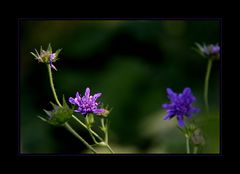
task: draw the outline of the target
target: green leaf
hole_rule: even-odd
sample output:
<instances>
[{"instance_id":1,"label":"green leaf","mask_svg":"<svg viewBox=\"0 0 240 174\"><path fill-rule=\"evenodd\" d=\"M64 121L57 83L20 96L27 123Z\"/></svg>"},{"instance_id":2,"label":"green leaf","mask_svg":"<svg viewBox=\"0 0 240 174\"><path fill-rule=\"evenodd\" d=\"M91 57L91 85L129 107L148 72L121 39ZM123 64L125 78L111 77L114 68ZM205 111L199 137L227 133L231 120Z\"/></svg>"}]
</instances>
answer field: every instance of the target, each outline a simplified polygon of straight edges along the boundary
<instances>
[{"instance_id":1,"label":"green leaf","mask_svg":"<svg viewBox=\"0 0 240 174\"><path fill-rule=\"evenodd\" d=\"M43 109L44 111L49 117L50 119L52 116L52 115L51 111L46 111L48 110Z\"/></svg>"},{"instance_id":2,"label":"green leaf","mask_svg":"<svg viewBox=\"0 0 240 174\"><path fill-rule=\"evenodd\" d=\"M44 118L40 116L37 117L39 118L45 122L47 122L49 121Z\"/></svg>"},{"instance_id":3,"label":"green leaf","mask_svg":"<svg viewBox=\"0 0 240 174\"><path fill-rule=\"evenodd\" d=\"M32 52L30 52L34 57L38 58L37 55Z\"/></svg>"},{"instance_id":4,"label":"green leaf","mask_svg":"<svg viewBox=\"0 0 240 174\"><path fill-rule=\"evenodd\" d=\"M53 107L53 109L57 109L59 106L50 101L50 103Z\"/></svg>"},{"instance_id":5,"label":"green leaf","mask_svg":"<svg viewBox=\"0 0 240 174\"><path fill-rule=\"evenodd\" d=\"M63 48L59 49L55 52L55 57L57 58L62 49Z\"/></svg>"},{"instance_id":6,"label":"green leaf","mask_svg":"<svg viewBox=\"0 0 240 174\"><path fill-rule=\"evenodd\" d=\"M37 57L41 57L40 56L37 50L35 48L36 54L37 52ZM41 52L40 51L40 53L41 53Z\"/></svg>"},{"instance_id":7,"label":"green leaf","mask_svg":"<svg viewBox=\"0 0 240 174\"><path fill-rule=\"evenodd\" d=\"M65 107L69 107L66 102L65 97L63 94L63 106Z\"/></svg>"},{"instance_id":8,"label":"green leaf","mask_svg":"<svg viewBox=\"0 0 240 174\"><path fill-rule=\"evenodd\" d=\"M52 53L52 48L50 43L49 43L47 51L50 53Z\"/></svg>"},{"instance_id":9,"label":"green leaf","mask_svg":"<svg viewBox=\"0 0 240 174\"><path fill-rule=\"evenodd\" d=\"M48 115L48 119L40 118L50 124L57 126L61 126L62 125L66 122L71 118L73 113L73 109L69 108L69 107L66 102L64 96L63 97L63 107L59 107L59 106L51 102L50 102L53 108L51 111L48 111L44 109L44 112Z\"/></svg>"}]
</instances>

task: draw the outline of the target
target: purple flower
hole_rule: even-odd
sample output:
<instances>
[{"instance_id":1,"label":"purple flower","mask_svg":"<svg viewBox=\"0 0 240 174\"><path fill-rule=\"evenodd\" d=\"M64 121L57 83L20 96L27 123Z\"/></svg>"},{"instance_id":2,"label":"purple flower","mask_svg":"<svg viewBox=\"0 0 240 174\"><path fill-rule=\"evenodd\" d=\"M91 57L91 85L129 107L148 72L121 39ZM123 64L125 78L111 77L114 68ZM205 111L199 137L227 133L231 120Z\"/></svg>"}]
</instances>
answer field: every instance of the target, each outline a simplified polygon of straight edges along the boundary
<instances>
[{"instance_id":1,"label":"purple flower","mask_svg":"<svg viewBox=\"0 0 240 174\"><path fill-rule=\"evenodd\" d=\"M55 50L57 51L54 53L52 52L52 48L50 44L49 43L48 48L47 50L43 50L41 45L40 49L40 53L38 53L38 52L35 48L36 53L30 52L35 58L36 60L37 58L38 62L49 64L50 64L50 67L57 71L56 67L53 64L53 62L55 62L59 59L58 56L62 49Z\"/></svg>"},{"instance_id":2,"label":"purple flower","mask_svg":"<svg viewBox=\"0 0 240 174\"><path fill-rule=\"evenodd\" d=\"M209 50L210 48L210 53L213 54L219 54L220 50L220 48L218 44L214 45L210 45L209 48L210 46Z\"/></svg>"},{"instance_id":3,"label":"purple flower","mask_svg":"<svg viewBox=\"0 0 240 174\"><path fill-rule=\"evenodd\" d=\"M192 103L197 100L196 99L193 95L192 96L191 89L187 87L183 90L183 93L177 94L173 92L170 88L167 88L167 93L171 103L169 104L163 104L162 107L167 110L167 115L164 116L164 120L168 120L176 116L178 121L179 126L183 127L184 125L184 116L190 118L192 117L192 113L196 113L200 111L198 108L196 108L192 107Z\"/></svg>"},{"instance_id":4,"label":"purple flower","mask_svg":"<svg viewBox=\"0 0 240 174\"><path fill-rule=\"evenodd\" d=\"M207 45L205 44L201 45L197 43L196 42L197 49L198 47L198 51L202 56L209 57L213 57L211 56L219 57L220 51L220 46L218 44L212 45L214 44Z\"/></svg>"},{"instance_id":5,"label":"purple flower","mask_svg":"<svg viewBox=\"0 0 240 174\"><path fill-rule=\"evenodd\" d=\"M99 103L95 101L101 96L101 93L98 93L92 96L91 94L90 96L90 89L88 88L86 88L85 95L81 97L77 91L76 96L75 98L70 97L69 100L69 102L73 104L78 106L78 109L74 111L76 112L80 112L82 115L86 116L86 114L91 113L98 114L100 114L106 111L103 109L98 109L98 107Z\"/></svg>"},{"instance_id":6,"label":"purple flower","mask_svg":"<svg viewBox=\"0 0 240 174\"><path fill-rule=\"evenodd\" d=\"M49 60L51 68L52 68L57 71L56 67L52 64L53 60L55 57L55 53L51 54L50 54L49 58L50 56L50 60Z\"/></svg>"}]
</instances>

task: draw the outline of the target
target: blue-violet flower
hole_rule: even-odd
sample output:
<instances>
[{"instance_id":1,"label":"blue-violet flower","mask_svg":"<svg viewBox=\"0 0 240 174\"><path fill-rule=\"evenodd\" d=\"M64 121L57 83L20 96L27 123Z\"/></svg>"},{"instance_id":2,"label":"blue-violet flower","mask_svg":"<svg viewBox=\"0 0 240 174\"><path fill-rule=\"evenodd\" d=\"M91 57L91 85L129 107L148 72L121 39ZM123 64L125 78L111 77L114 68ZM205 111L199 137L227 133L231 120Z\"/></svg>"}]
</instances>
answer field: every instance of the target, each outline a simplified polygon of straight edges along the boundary
<instances>
[{"instance_id":1,"label":"blue-violet flower","mask_svg":"<svg viewBox=\"0 0 240 174\"><path fill-rule=\"evenodd\" d=\"M99 102L96 102L97 98L99 98L101 95L101 93L98 93L92 96L91 94L90 96L90 89L88 88L86 88L85 95L81 97L80 98L79 92L76 93L76 97L74 98L70 97L69 100L69 102L73 104L78 106L78 109L74 111L76 112L80 112L82 115L86 116L88 113L101 114L105 112L105 109L98 109Z\"/></svg>"},{"instance_id":2,"label":"blue-violet flower","mask_svg":"<svg viewBox=\"0 0 240 174\"><path fill-rule=\"evenodd\" d=\"M184 122L184 116L190 118L192 117L192 113L196 113L200 111L198 108L196 108L192 107L192 103L197 100L196 99L192 94L191 91L191 89L187 87L183 91L183 93L177 94L174 92L169 88L167 88L167 93L171 103L169 104L163 104L162 107L167 110L167 115L165 115L164 120L168 120L176 116L178 121L179 126L183 127L185 125Z\"/></svg>"},{"instance_id":3,"label":"blue-violet flower","mask_svg":"<svg viewBox=\"0 0 240 174\"><path fill-rule=\"evenodd\" d=\"M218 44L212 45L214 44L207 45L205 44L201 45L197 43L196 42L197 50L202 56L206 57L217 58L218 60L220 53L220 46Z\"/></svg>"}]
</instances>

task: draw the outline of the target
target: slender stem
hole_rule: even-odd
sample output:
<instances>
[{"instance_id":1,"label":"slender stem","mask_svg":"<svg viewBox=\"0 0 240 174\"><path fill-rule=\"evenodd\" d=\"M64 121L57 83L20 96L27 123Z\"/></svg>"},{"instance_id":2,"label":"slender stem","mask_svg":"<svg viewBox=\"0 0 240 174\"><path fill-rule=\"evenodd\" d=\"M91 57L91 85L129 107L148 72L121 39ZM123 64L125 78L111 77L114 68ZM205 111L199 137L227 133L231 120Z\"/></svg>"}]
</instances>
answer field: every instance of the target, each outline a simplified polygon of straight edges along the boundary
<instances>
[{"instance_id":1,"label":"slender stem","mask_svg":"<svg viewBox=\"0 0 240 174\"><path fill-rule=\"evenodd\" d=\"M190 154L190 149L189 140L189 136L187 135L185 135L186 141L186 146L187 154Z\"/></svg>"},{"instance_id":2,"label":"slender stem","mask_svg":"<svg viewBox=\"0 0 240 174\"><path fill-rule=\"evenodd\" d=\"M108 144L108 132L106 131L109 131L104 128L106 128L104 124L104 120L105 119L101 118L101 122L102 126L104 129L105 139L105 143Z\"/></svg>"},{"instance_id":3,"label":"slender stem","mask_svg":"<svg viewBox=\"0 0 240 174\"><path fill-rule=\"evenodd\" d=\"M110 151L113 155L115 152L113 151L109 145L110 144L106 144L106 146Z\"/></svg>"},{"instance_id":4,"label":"slender stem","mask_svg":"<svg viewBox=\"0 0 240 174\"><path fill-rule=\"evenodd\" d=\"M67 123L65 123L65 127L74 135L88 147L92 152L96 154L97 153L84 139L73 130L71 126Z\"/></svg>"},{"instance_id":5,"label":"slender stem","mask_svg":"<svg viewBox=\"0 0 240 174\"><path fill-rule=\"evenodd\" d=\"M104 141L98 134L91 129L87 129L89 128L80 120L76 117L77 116L72 115L73 118L86 129L88 130L101 141ZM111 148L108 143L105 143L105 145L109 150L111 153L115 153L114 152Z\"/></svg>"},{"instance_id":6,"label":"slender stem","mask_svg":"<svg viewBox=\"0 0 240 174\"><path fill-rule=\"evenodd\" d=\"M106 128L105 132L104 130L105 136L105 140L106 146L110 151L111 153L115 153L114 152L111 148L108 143L108 130L106 129L109 128L104 125L104 119L103 118L101 119L102 127Z\"/></svg>"},{"instance_id":7,"label":"slender stem","mask_svg":"<svg viewBox=\"0 0 240 174\"><path fill-rule=\"evenodd\" d=\"M62 107L62 106L59 101L54 87L52 74L50 64L47 64L49 76L50 83L53 94L56 101L59 106Z\"/></svg>"},{"instance_id":8,"label":"slender stem","mask_svg":"<svg viewBox=\"0 0 240 174\"><path fill-rule=\"evenodd\" d=\"M199 147L195 146L194 149L193 153L196 154L197 154L198 148Z\"/></svg>"},{"instance_id":9,"label":"slender stem","mask_svg":"<svg viewBox=\"0 0 240 174\"><path fill-rule=\"evenodd\" d=\"M204 94L205 105L208 112L209 107L208 106L208 92L209 80L212 64L212 59L209 59L208 62L206 73L205 79Z\"/></svg>"},{"instance_id":10,"label":"slender stem","mask_svg":"<svg viewBox=\"0 0 240 174\"><path fill-rule=\"evenodd\" d=\"M105 133L105 141L108 145L108 129Z\"/></svg>"},{"instance_id":11,"label":"slender stem","mask_svg":"<svg viewBox=\"0 0 240 174\"><path fill-rule=\"evenodd\" d=\"M88 127L80 120L76 117L77 116L72 115L73 118L86 129L88 130ZM96 136L99 140L103 141L103 139L96 133L91 129L90 128L91 133Z\"/></svg>"},{"instance_id":12,"label":"slender stem","mask_svg":"<svg viewBox=\"0 0 240 174\"><path fill-rule=\"evenodd\" d=\"M91 131L92 130L90 126L88 126L88 129L89 133L93 140L95 144L99 144L98 143L93 135Z\"/></svg>"}]
</instances>

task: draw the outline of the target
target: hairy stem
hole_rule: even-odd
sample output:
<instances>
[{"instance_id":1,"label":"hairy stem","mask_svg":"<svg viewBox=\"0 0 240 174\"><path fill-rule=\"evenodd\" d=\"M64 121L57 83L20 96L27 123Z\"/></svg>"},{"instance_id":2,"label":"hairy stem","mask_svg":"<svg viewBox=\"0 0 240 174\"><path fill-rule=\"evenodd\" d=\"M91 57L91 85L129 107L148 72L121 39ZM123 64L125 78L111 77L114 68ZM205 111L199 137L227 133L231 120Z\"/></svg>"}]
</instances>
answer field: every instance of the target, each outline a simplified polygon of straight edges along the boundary
<instances>
[{"instance_id":1,"label":"hairy stem","mask_svg":"<svg viewBox=\"0 0 240 174\"><path fill-rule=\"evenodd\" d=\"M211 70L212 64L212 60L210 59L209 58L206 72L205 80L204 91L204 99L207 112L209 110L208 99L208 94L209 80Z\"/></svg>"},{"instance_id":2,"label":"hairy stem","mask_svg":"<svg viewBox=\"0 0 240 174\"><path fill-rule=\"evenodd\" d=\"M76 117L77 116L72 115L73 118L86 129L88 130L88 127L80 120ZM90 128L91 133L95 136L100 140L103 141L103 139L96 133L91 129Z\"/></svg>"},{"instance_id":3,"label":"hairy stem","mask_svg":"<svg viewBox=\"0 0 240 174\"><path fill-rule=\"evenodd\" d=\"M76 117L77 116L72 115L73 118L86 129L90 132L90 135L93 135L97 137L100 141L104 141L103 138L102 138L95 132L90 128L89 130L88 127L80 120ZM114 152L111 148L107 142L105 142L105 146L108 148L111 153L115 153Z\"/></svg>"},{"instance_id":4,"label":"hairy stem","mask_svg":"<svg viewBox=\"0 0 240 174\"><path fill-rule=\"evenodd\" d=\"M54 87L53 79L51 69L50 64L47 64L49 77L51 88L55 99L57 103L61 108L62 106L59 101Z\"/></svg>"},{"instance_id":5,"label":"hairy stem","mask_svg":"<svg viewBox=\"0 0 240 174\"><path fill-rule=\"evenodd\" d=\"M110 151L113 155L115 152L113 151L109 145L110 144L106 144L106 146Z\"/></svg>"},{"instance_id":6,"label":"hairy stem","mask_svg":"<svg viewBox=\"0 0 240 174\"><path fill-rule=\"evenodd\" d=\"M185 135L186 141L186 148L187 154L190 154L190 150L189 137L188 135Z\"/></svg>"},{"instance_id":7,"label":"hairy stem","mask_svg":"<svg viewBox=\"0 0 240 174\"><path fill-rule=\"evenodd\" d=\"M85 144L87 148L93 152L94 154L98 153L93 149L95 148L93 148L79 135L74 131L76 130L73 130L71 126L67 123L65 123L65 127L74 135L83 143Z\"/></svg>"}]
</instances>

